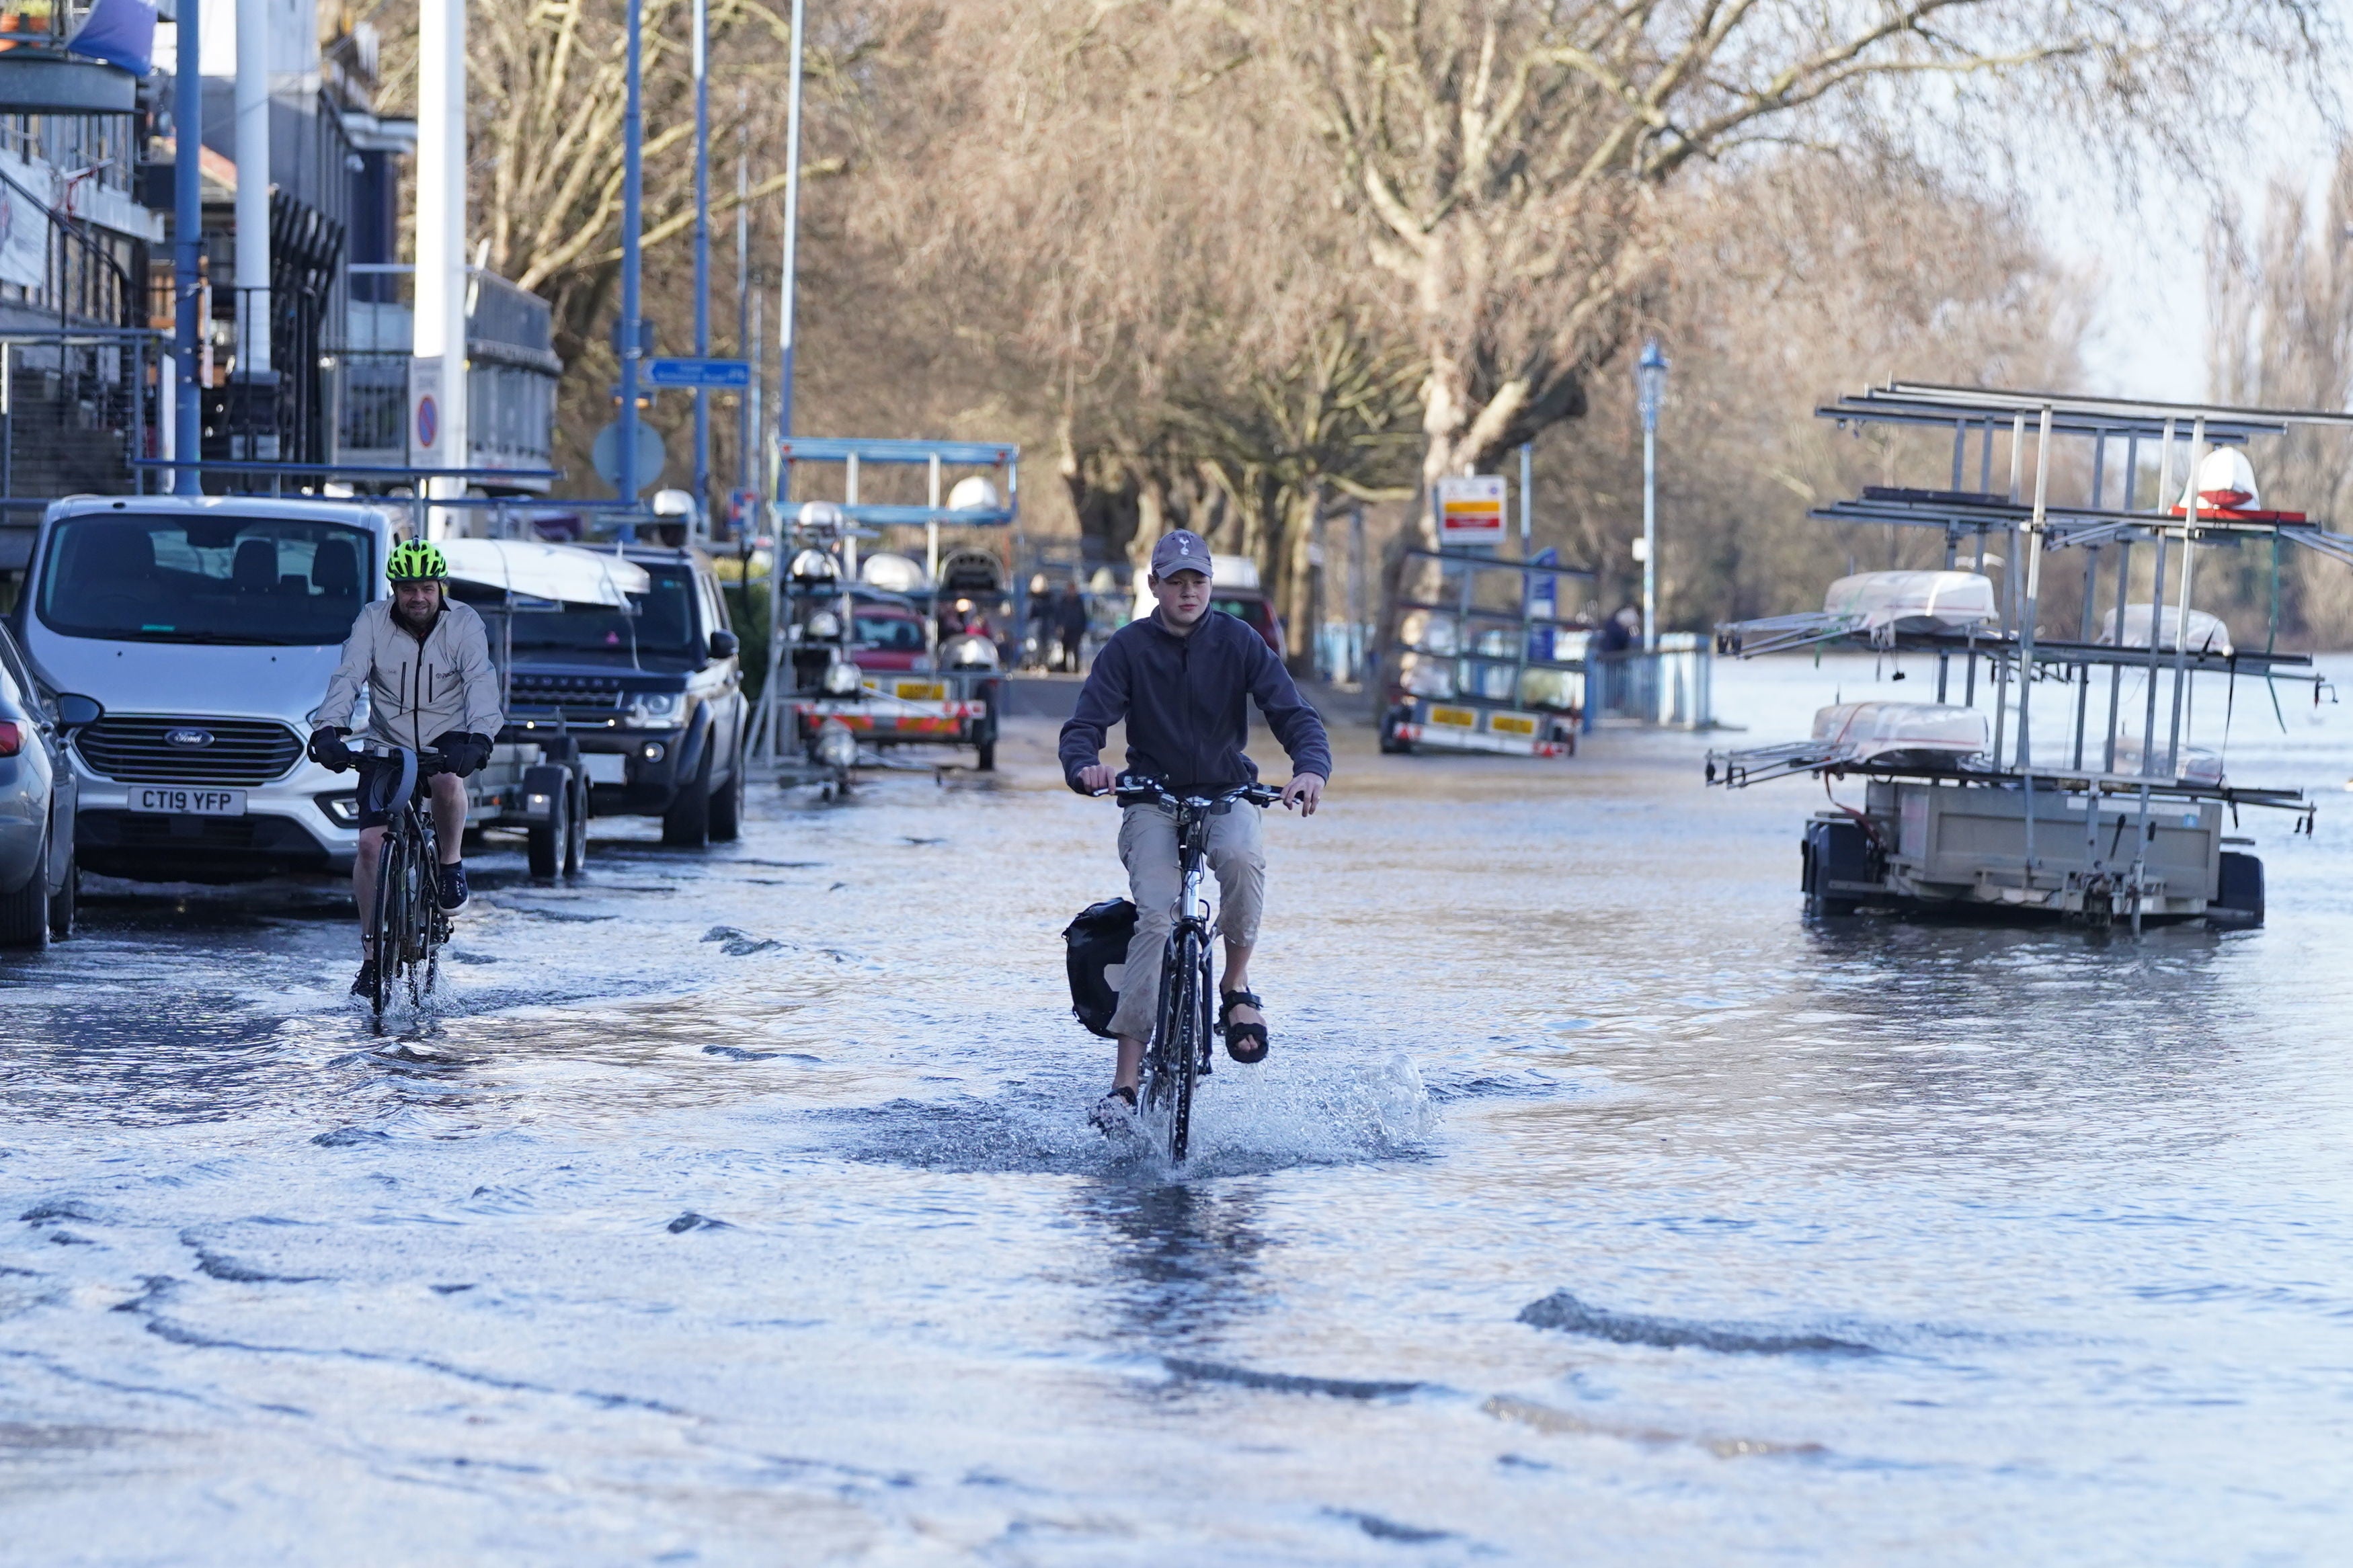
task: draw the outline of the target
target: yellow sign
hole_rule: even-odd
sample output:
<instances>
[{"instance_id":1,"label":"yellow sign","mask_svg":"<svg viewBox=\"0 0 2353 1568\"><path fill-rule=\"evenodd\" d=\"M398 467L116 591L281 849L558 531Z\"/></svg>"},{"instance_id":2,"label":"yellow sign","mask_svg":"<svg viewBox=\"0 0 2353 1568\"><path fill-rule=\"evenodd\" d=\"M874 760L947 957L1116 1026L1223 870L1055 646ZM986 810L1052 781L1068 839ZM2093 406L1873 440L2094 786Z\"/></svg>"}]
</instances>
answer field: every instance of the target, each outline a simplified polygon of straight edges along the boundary
<instances>
[{"instance_id":1,"label":"yellow sign","mask_svg":"<svg viewBox=\"0 0 2353 1568\"><path fill-rule=\"evenodd\" d=\"M1505 536L1505 491L1504 479L1496 476L1459 476L1440 479L1436 486L1441 547L1499 547Z\"/></svg>"},{"instance_id":2,"label":"yellow sign","mask_svg":"<svg viewBox=\"0 0 2353 1568\"><path fill-rule=\"evenodd\" d=\"M1534 736L1538 724L1533 716L1520 713L1497 712L1490 716L1489 724L1491 731L1525 736Z\"/></svg>"},{"instance_id":3,"label":"yellow sign","mask_svg":"<svg viewBox=\"0 0 2353 1568\"><path fill-rule=\"evenodd\" d=\"M933 681L901 681L896 684L895 694L902 699L914 700L942 700L946 696L944 684Z\"/></svg>"},{"instance_id":4,"label":"yellow sign","mask_svg":"<svg viewBox=\"0 0 2353 1568\"><path fill-rule=\"evenodd\" d=\"M1468 729L1476 728L1477 717L1475 711L1461 708L1433 707L1428 714L1429 722L1433 724Z\"/></svg>"}]
</instances>

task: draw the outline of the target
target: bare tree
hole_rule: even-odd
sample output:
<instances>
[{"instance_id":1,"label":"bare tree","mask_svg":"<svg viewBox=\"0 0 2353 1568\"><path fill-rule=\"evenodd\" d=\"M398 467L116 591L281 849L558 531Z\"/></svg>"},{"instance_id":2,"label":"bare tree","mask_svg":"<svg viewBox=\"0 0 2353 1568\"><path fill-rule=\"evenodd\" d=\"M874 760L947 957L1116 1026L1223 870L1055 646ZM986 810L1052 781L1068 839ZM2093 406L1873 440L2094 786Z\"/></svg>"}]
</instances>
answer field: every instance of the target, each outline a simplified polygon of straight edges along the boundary
<instances>
[{"instance_id":1,"label":"bare tree","mask_svg":"<svg viewBox=\"0 0 2353 1568\"><path fill-rule=\"evenodd\" d=\"M2292 184L2274 181L2253 246L2232 214L2218 221L2209 248L2211 375L2214 395L2226 402L2268 407L2339 410L2353 401L2353 149L2338 147L2329 184L2316 204ZM2209 592L2240 612L2238 619L2339 647L2353 645L2353 574L2336 562L2294 549L2284 557L2267 549L2232 552L2200 571ZM2338 531L2353 531L2353 467L2348 467L2343 432L2295 430L2256 458L2265 506L2308 511Z\"/></svg>"},{"instance_id":2,"label":"bare tree","mask_svg":"<svg viewBox=\"0 0 2353 1568\"><path fill-rule=\"evenodd\" d=\"M1874 127L1936 127L1957 136L2001 84L2015 81L2042 133L2073 130L2105 148L2180 147L2201 133L2199 117L2264 58L2310 59L2327 16L2301 0L1885 0L1823 6L1753 0L1230 0L1217 10L1317 126L1338 188L1359 218L1370 259L1397 281L1426 371L1423 478L1484 466L1547 426L1584 412L1587 379L1615 354L1658 286L1658 268L1680 238L1667 194L1692 173L1792 140L1852 145Z\"/></svg>"}]
</instances>

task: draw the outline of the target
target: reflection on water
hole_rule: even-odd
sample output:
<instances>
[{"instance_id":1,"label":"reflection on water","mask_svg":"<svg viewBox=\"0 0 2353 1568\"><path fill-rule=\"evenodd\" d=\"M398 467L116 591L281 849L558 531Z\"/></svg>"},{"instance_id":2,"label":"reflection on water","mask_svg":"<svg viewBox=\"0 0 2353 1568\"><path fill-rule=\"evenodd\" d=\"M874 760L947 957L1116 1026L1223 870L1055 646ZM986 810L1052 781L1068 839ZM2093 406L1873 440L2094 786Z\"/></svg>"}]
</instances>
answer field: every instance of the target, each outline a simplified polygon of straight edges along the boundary
<instances>
[{"instance_id":1,"label":"reflection on water","mask_svg":"<svg viewBox=\"0 0 2353 1568\"><path fill-rule=\"evenodd\" d=\"M398 1538L421 1560L1199 1562L2326 1562L2347 1531L2342 1367L2353 1363L2353 1071L2341 1043L2353 1002L2353 810L2325 815L2310 840L2257 820L2274 923L2231 936L1799 919L1796 844L1811 788L1703 789L1700 737L1608 733L1555 769L1458 757L1384 759L1345 733L1335 793L1314 821L1270 817L1270 923L1253 976L1271 1005L1275 1056L1206 1083L1187 1169L1106 1144L1082 1120L1108 1078L1108 1048L1069 1020L1056 931L1118 880L1112 812L1058 787L1043 724L1009 730L996 780L885 776L843 805L762 794L743 845L687 856L612 828L581 886L534 885L511 853L486 857L435 1003L375 1039L347 1001L351 930L330 889L106 895L76 941L0 966L0 1526L36 1560L253 1562L296 1540L360 1561ZM1761 742L1869 668L1725 669L1719 702ZM2338 729L2240 730L2233 773L2336 790L2345 767Z\"/></svg>"},{"instance_id":2,"label":"reflection on water","mask_svg":"<svg viewBox=\"0 0 2353 1568\"><path fill-rule=\"evenodd\" d=\"M1090 1184L1074 1195L1074 1209L1102 1247L1105 1315L1096 1331L1113 1346L1164 1354L1208 1353L1239 1320L1267 1310L1255 1277L1260 1255L1269 1244L1259 1226L1259 1196L1247 1182L1213 1188L1176 1183L1139 1183L1113 1178Z\"/></svg>"}]
</instances>

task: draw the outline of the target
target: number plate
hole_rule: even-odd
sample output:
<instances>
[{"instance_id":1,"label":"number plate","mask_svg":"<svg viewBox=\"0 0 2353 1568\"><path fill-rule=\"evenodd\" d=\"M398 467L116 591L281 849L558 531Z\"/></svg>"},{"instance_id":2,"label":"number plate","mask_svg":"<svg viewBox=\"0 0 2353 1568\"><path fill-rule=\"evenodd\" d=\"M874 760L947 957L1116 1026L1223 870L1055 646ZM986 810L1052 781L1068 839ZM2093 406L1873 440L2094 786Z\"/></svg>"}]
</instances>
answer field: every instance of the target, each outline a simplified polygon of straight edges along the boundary
<instances>
[{"instance_id":1,"label":"number plate","mask_svg":"<svg viewBox=\"0 0 2353 1568\"><path fill-rule=\"evenodd\" d=\"M1466 729L1476 728L1477 717L1475 711L1461 708L1433 707L1429 711L1428 721L1432 724Z\"/></svg>"},{"instance_id":2,"label":"number plate","mask_svg":"<svg viewBox=\"0 0 2353 1568\"><path fill-rule=\"evenodd\" d=\"M129 792L129 808L132 813L224 816L242 816L248 813L244 790L178 786L132 786Z\"/></svg>"},{"instance_id":3,"label":"number plate","mask_svg":"<svg viewBox=\"0 0 2353 1568\"><path fill-rule=\"evenodd\" d=\"M621 753L583 752L581 760L589 781L593 784L625 784L627 780L627 757Z\"/></svg>"},{"instance_id":4,"label":"number plate","mask_svg":"<svg viewBox=\"0 0 2353 1568\"><path fill-rule=\"evenodd\" d=\"M1492 731L1525 736L1533 736L1536 731L1536 720L1525 714L1497 712L1490 717L1489 725Z\"/></svg>"},{"instance_id":5,"label":"number plate","mask_svg":"<svg viewBox=\"0 0 2353 1568\"><path fill-rule=\"evenodd\" d=\"M895 694L902 700L936 701L944 700L947 690L943 683L932 681L899 681L895 687Z\"/></svg>"}]
</instances>

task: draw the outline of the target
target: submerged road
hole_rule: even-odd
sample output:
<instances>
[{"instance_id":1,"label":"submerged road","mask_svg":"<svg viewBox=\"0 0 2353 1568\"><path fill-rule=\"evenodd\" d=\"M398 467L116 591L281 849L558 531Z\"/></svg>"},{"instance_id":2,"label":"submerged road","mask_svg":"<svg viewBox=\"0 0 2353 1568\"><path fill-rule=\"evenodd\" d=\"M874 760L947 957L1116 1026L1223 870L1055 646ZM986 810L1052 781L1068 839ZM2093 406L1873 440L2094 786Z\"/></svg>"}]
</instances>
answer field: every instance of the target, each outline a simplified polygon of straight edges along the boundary
<instances>
[{"instance_id":1,"label":"submerged road","mask_svg":"<svg viewBox=\"0 0 2353 1568\"><path fill-rule=\"evenodd\" d=\"M1113 809L1061 789L1045 721L1008 733L1002 774L886 774L844 804L758 790L742 844L683 855L605 823L580 884L533 884L512 852L483 858L438 1004L378 1041L343 994L353 957L347 903L325 889L106 890L73 942L0 965L0 1551L8 1563L2332 1563L2353 1537L2353 810L2344 718L2238 719L2233 776L2326 790L2315 838L2251 817L2272 878L2267 930L2116 935L1798 919L1796 832L1819 787L1701 788L1702 737L1607 733L1564 764L1375 756L1369 731L1345 731L1325 813L1269 822L1271 1063L1210 1079L1182 1179L1086 1130L1108 1058L1067 1016L1058 931L1081 905L1120 889ZM1757 742L1788 738L1871 660L1720 671L1718 706Z\"/></svg>"}]
</instances>

